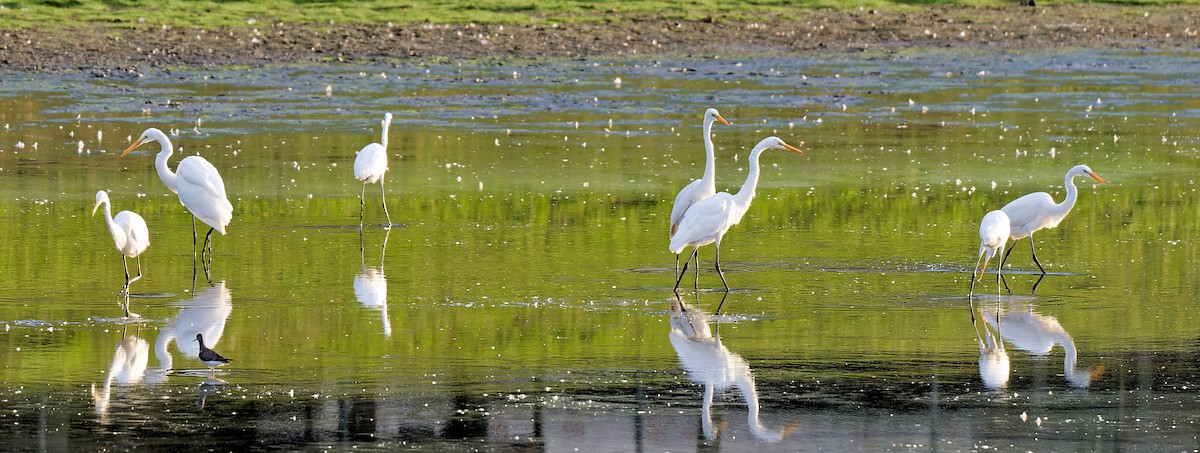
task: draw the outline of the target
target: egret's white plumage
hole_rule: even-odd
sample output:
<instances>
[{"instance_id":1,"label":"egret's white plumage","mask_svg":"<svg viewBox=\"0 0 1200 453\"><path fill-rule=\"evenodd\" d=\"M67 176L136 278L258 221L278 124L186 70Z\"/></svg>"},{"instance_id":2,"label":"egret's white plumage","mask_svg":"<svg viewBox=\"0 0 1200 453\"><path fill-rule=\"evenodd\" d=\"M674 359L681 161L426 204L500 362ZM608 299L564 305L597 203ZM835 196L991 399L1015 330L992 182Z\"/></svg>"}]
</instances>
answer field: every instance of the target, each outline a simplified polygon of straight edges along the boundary
<instances>
[{"instance_id":1,"label":"egret's white plumage","mask_svg":"<svg viewBox=\"0 0 1200 453\"><path fill-rule=\"evenodd\" d=\"M1038 261L1033 246L1032 234L1040 229L1056 227L1072 209L1077 199L1078 191L1073 181L1074 177L1086 175L1104 184L1108 183L1085 165L1076 165L1066 173L1064 184L1067 193L1063 203L1055 203L1053 199L1048 193L1038 192L1025 195L1000 208L1009 217L1011 229L1009 238L1018 241L1029 236L1032 258L1041 271L1045 275L1044 269ZM1000 262L1002 267L1008 256L1015 247L1011 247Z\"/></svg>"},{"instance_id":2,"label":"egret's white plumage","mask_svg":"<svg viewBox=\"0 0 1200 453\"><path fill-rule=\"evenodd\" d=\"M104 216L108 229L117 249L126 257L136 258L147 249L150 244L149 234L147 224L141 216L131 211L121 211L115 217L111 215L111 205L110 200L106 192L102 190L96 193L92 216L104 205Z\"/></svg>"},{"instance_id":3,"label":"egret's white plumage","mask_svg":"<svg viewBox=\"0 0 1200 453\"><path fill-rule=\"evenodd\" d=\"M995 210L986 214L981 222L979 233L981 241L975 269L972 274L971 288L969 293L973 293L973 286L976 279L984 274L988 263L992 257L1002 253L1010 235L1010 219L1002 210ZM998 286L1002 268L997 266L997 282ZM981 269L980 262L982 262L982 271Z\"/></svg>"},{"instance_id":4,"label":"egret's white plumage","mask_svg":"<svg viewBox=\"0 0 1200 453\"><path fill-rule=\"evenodd\" d=\"M125 283L121 291L127 294L130 283L141 278L140 255L149 247L150 241L147 224L141 216L131 211L121 211L114 217L111 213L111 203L106 192L102 190L95 195L95 203L92 214L94 216L101 206L104 205L104 216L107 227L117 250L122 253L122 260L125 271ZM138 259L138 274L130 280L126 257ZM127 303L124 307L127 318L131 314L129 313Z\"/></svg>"},{"instance_id":5,"label":"egret's white plumage","mask_svg":"<svg viewBox=\"0 0 1200 453\"><path fill-rule=\"evenodd\" d=\"M365 203L365 185L378 182L381 187L382 204L388 223L387 229L391 226L390 214L388 214L386 203L386 194L383 184L384 176L388 168L387 155L388 133L393 116L390 112L384 114L382 125L381 142L368 144L359 151L354 162L354 172L355 178L363 182L362 192L360 194L360 227L362 220L362 207Z\"/></svg>"},{"instance_id":6,"label":"egret's white plumage","mask_svg":"<svg viewBox=\"0 0 1200 453\"><path fill-rule=\"evenodd\" d=\"M716 269L727 291L728 286L720 269L719 254L720 241L729 228L739 223L751 204L759 179L759 157L762 152L770 148L784 149L803 154L802 151L784 142L776 137L769 137L759 142L752 150L748 159L749 171L746 181L737 194L721 192L695 203L685 212L677 230L671 239L669 249L672 253L679 254L688 247L693 247L693 252L684 265L684 271L699 247L715 243L716 251ZM676 289L682 277L682 271L676 283Z\"/></svg>"},{"instance_id":7,"label":"egret's white plumage","mask_svg":"<svg viewBox=\"0 0 1200 453\"><path fill-rule=\"evenodd\" d=\"M211 232L217 231L224 235L233 215L233 208L227 197L223 180L216 168L201 156L187 156L180 161L175 172L168 167L168 160L173 154L173 145L166 135L157 128L149 128L121 154L122 157L149 140L159 142L161 149L155 160L155 167L160 178L170 190L178 195L179 200L192 215L211 228L206 236L205 247L209 246ZM196 236L193 220L193 241L195 246Z\"/></svg>"},{"instance_id":8,"label":"egret's white plumage","mask_svg":"<svg viewBox=\"0 0 1200 453\"><path fill-rule=\"evenodd\" d=\"M702 178L691 182L678 193L674 202L670 218L669 239L673 237L678 229L679 223L687 209L694 204L715 194L715 153L711 135L711 129L714 122L719 121L723 124L729 125L728 121L723 118L716 109L710 108L705 113L703 124L703 137L706 155L705 168ZM676 254L676 272L679 272L679 255Z\"/></svg>"}]
</instances>

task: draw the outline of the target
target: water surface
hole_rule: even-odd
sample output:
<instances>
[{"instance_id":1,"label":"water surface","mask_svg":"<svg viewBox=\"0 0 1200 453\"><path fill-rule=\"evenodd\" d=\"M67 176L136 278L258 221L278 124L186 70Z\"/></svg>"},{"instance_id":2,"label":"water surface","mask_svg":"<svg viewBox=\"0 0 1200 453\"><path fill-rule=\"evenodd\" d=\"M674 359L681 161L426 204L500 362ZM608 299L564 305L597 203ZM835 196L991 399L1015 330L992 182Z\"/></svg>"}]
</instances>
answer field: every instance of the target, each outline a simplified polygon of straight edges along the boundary
<instances>
[{"instance_id":1,"label":"water surface","mask_svg":"<svg viewBox=\"0 0 1200 453\"><path fill-rule=\"evenodd\" d=\"M453 449L608 450L1011 450L1184 449L1196 444L1197 275L1196 188L1200 99L1195 55L1086 52L1034 54L949 51L791 58L426 62L389 65L178 70L117 79L9 73L0 91L0 226L9 238L0 242L0 427L18 449L164 448L183 440L212 449L445 447ZM666 249L666 224L675 192L704 170L700 120L711 106L734 124L714 126L719 190L736 191L745 177L749 147L774 134L807 153L766 152L758 197L722 245L722 264L733 291L724 295L707 246L698 289L672 294L674 258ZM1080 178L1078 206L1058 228L1034 234L1040 260L1050 273L1039 281L1025 241L1016 246L1001 295L990 273L973 301L966 296L982 215L1025 193L1044 190L1061 200L1065 170L1085 162L1110 184ZM168 131L180 155L201 154L221 171L236 212L227 236L216 236L209 278L194 263L189 215L153 172L153 143L119 159L117 155L148 126ZM129 304L140 320L123 319L116 295L124 281L118 255L99 218L90 217L93 195L109 189L115 211L134 210L147 219L153 238ZM367 187L366 227L359 231L359 183L352 178L353 153L378 137L382 112L394 113L386 191L394 228L385 232L377 185ZM196 358L196 332L234 362L213 373Z\"/></svg>"}]
</instances>

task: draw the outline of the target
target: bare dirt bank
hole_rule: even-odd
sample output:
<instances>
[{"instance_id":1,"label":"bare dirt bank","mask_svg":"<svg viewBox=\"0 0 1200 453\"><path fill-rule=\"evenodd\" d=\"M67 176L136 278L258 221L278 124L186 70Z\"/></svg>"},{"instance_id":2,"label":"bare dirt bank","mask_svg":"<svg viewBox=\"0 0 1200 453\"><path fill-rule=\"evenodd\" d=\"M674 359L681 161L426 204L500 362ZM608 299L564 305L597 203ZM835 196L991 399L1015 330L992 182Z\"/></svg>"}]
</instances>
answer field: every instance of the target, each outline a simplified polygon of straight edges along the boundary
<instances>
[{"instance_id":1,"label":"bare dirt bank","mask_svg":"<svg viewBox=\"0 0 1200 453\"><path fill-rule=\"evenodd\" d=\"M798 10L793 17L765 17L758 21L735 21L717 17L693 21L644 16L606 23L474 25L411 24L390 26L362 24L259 24L236 29L210 30L155 27L116 29L101 27L23 29L0 33L0 68L10 70L92 71L99 75L128 72L153 67L355 61L418 57L547 57L654 56L806 53L810 52L889 51L914 47L956 47L992 49L1045 49L1064 48L1200 50L1200 5L1152 6L1126 6L1083 4L1024 7L1015 5L998 8L938 6L909 11L881 10Z\"/></svg>"}]
</instances>

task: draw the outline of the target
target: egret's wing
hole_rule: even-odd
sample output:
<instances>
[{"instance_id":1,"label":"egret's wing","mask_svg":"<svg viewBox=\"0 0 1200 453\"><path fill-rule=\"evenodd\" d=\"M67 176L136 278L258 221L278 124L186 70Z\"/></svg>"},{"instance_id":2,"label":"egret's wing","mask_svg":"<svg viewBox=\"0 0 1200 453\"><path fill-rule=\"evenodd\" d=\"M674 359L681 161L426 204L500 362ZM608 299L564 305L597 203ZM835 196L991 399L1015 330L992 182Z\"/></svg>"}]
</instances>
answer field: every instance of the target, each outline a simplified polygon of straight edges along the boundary
<instances>
[{"instance_id":1,"label":"egret's wing","mask_svg":"<svg viewBox=\"0 0 1200 453\"><path fill-rule=\"evenodd\" d=\"M1040 217L1042 212L1048 207L1054 205L1054 201L1048 193L1042 192L1037 192L1025 195L1005 205L1001 210L1009 217L1010 225L1014 227L1023 226L1035 221Z\"/></svg>"},{"instance_id":2,"label":"egret's wing","mask_svg":"<svg viewBox=\"0 0 1200 453\"><path fill-rule=\"evenodd\" d=\"M354 173L357 180L369 180L366 182L374 182L378 180L387 169L387 158L386 151L383 146L377 143L372 143L361 149L355 159L354 166Z\"/></svg>"},{"instance_id":3,"label":"egret's wing","mask_svg":"<svg viewBox=\"0 0 1200 453\"><path fill-rule=\"evenodd\" d=\"M180 200L191 213L210 226L225 234L225 227L232 218L233 207L227 198L223 181L216 168L200 156L189 156L181 161L177 170L177 187Z\"/></svg>"},{"instance_id":4,"label":"egret's wing","mask_svg":"<svg viewBox=\"0 0 1200 453\"><path fill-rule=\"evenodd\" d=\"M142 252L150 245L149 234L147 224L141 216L131 211L122 211L114 218L114 222L121 226L128 241L131 241L138 255Z\"/></svg>"},{"instance_id":5,"label":"egret's wing","mask_svg":"<svg viewBox=\"0 0 1200 453\"><path fill-rule=\"evenodd\" d=\"M674 202L670 218L671 236L673 236L684 213L694 204L713 194L711 193L704 193L702 180L694 180L682 189L677 195Z\"/></svg>"},{"instance_id":6,"label":"egret's wing","mask_svg":"<svg viewBox=\"0 0 1200 453\"><path fill-rule=\"evenodd\" d=\"M712 196L692 205L684 214L675 235L670 240L670 250L674 253L681 253L683 249L692 244L702 244L710 242L729 227L729 213L733 204L732 196L727 193L723 192Z\"/></svg>"}]
</instances>

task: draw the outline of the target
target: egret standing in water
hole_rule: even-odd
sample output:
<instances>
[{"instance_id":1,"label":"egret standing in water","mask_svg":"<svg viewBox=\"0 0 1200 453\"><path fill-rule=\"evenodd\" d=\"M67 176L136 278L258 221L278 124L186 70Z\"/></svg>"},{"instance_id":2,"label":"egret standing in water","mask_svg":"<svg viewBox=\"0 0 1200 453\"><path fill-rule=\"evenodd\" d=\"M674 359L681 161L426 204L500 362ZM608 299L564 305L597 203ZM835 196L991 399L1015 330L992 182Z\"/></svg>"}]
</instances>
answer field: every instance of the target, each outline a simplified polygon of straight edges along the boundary
<instances>
[{"instance_id":1,"label":"egret standing in water","mask_svg":"<svg viewBox=\"0 0 1200 453\"><path fill-rule=\"evenodd\" d=\"M209 262L212 259L211 236L214 230L226 235L226 227L232 219L233 209L227 197L223 180L214 166L201 156L189 156L182 159L177 166L177 172L173 172L168 166L168 159L173 155L173 145L165 134L156 128L149 128L121 154L122 157L149 140L157 141L162 149L155 158L155 165L158 175L168 189L177 194L180 201L193 216L192 224L194 252L197 239L195 217L211 227L201 248L201 257L203 262L204 253L208 252ZM206 273L209 263L205 262Z\"/></svg>"},{"instance_id":2,"label":"egret standing in water","mask_svg":"<svg viewBox=\"0 0 1200 453\"><path fill-rule=\"evenodd\" d=\"M1066 197L1062 203L1055 203L1053 199L1047 192L1037 192L1025 195L1000 208L1009 217L1011 227L1010 238L1016 241L1028 237L1031 248L1032 257L1042 274L1046 273L1036 256L1032 238L1032 234L1040 229L1056 227L1072 209L1077 199L1077 188L1072 180L1077 176L1086 175L1104 184L1108 183L1085 165L1078 165L1073 167L1066 173L1064 184L1067 192ZM1004 254L1000 266L1004 265L1016 244Z\"/></svg>"},{"instance_id":3,"label":"egret standing in water","mask_svg":"<svg viewBox=\"0 0 1200 453\"><path fill-rule=\"evenodd\" d=\"M716 109L710 108L705 113L703 125L704 143L706 155L706 162L702 178L691 182L680 191L675 199L670 219L669 239L673 238L679 226L679 223L687 209L694 204L715 194L715 158L714 147L711 136L711 129L714 122L719 121L723 124L727 125L731 124L721 116ZM676 254L676 273L679 274L679 254Z\"/></svg>"},{"instance_id":4,"label":"egret standing in water","mask_svg":"<svg viewBox=\"0 0 1200 453\"><path fill-rule=\"evenodd\" d=\"M994 210L985 215L980 226L979 233L981 240L977 261L972 277L969 294L973 294L973 287L977 278L981 278L986 271L987 265L991 258L1002 253L1009 238L1010 221L1007 215L1001 210ZM1001 281L1001 266L997 266L997 282L998 294ZM980 261L982 261L982 270L980 270Z\"/></svg>"},{"instance_id":5,"label":"egret standing in water","mask_svg":"<svg viewBox=\"0 0 1200 453\"><path fill-rule=\"evenodd\" d=\"M111 204L107 193L102 190L96 193L94 206L92 215L94 216L101 206L104 205L104 216L107 227L118 251L122 253L123 266L125 270L125 283L120 292L127 296L131 283L139 279L142 275L140 261L140 255L147 249L150 244L149 234L147 224L141 216L131 211L121 211L115 217L111 215ZM137 276L130 279L126 258L137 258L138 268ZM123 307L127 318L131 315L126 302Z\"/></svg>"},{"instance_id":6,"label":"egret standing in water","mask_svg":"<svg viewBox=\"0 0 1200 453\"><path fill-rule=\"evenodd\" d=\"M720 269L719 248L721 240L730 227L739 223L751 204L759 179L759 157L762 152L772 148L783 149L802 154L802 151L773 136L762 140L753 148L748 159L749 171L746 181L736 195L725 192L718 193L692 205L684 214L675 235L671 237L670 248L671 253L679 254L690 245L694 250L684 265L675 285L676 290L690 262L696 255L700 246L715 244L715 265L726 291L730 290ZM698 286L699 267L697 266L697 285Z\"/></svg>"},{"instance_id":7,"label":"egret standing in water","mask_svg":"<svg viewBox=\"0 0 1200 453\"><path fill-rule=\"evenodd\" d=\"M388 133L393 116L390 112L384 114L382 124L381 143L371 143L362 148L356 156L354 164L354 177L363 182L360 198L360 228L362 227L363 213L363 207L365 203L365 186L370 183L379 183L381 187L381 200L387 221L386 229L390 229L392 223L386 207L386 194L383 181L388 168L387 155Z\"/></svg>"}]
</instances>

